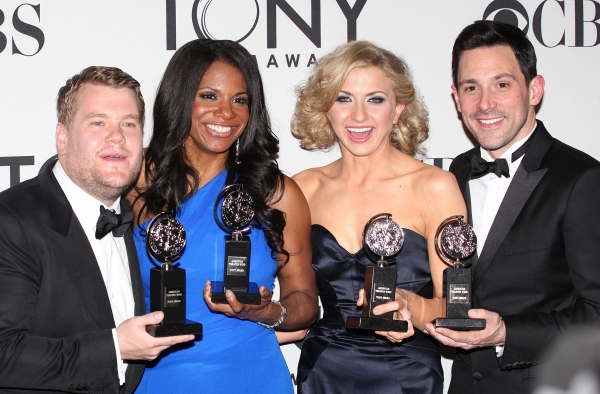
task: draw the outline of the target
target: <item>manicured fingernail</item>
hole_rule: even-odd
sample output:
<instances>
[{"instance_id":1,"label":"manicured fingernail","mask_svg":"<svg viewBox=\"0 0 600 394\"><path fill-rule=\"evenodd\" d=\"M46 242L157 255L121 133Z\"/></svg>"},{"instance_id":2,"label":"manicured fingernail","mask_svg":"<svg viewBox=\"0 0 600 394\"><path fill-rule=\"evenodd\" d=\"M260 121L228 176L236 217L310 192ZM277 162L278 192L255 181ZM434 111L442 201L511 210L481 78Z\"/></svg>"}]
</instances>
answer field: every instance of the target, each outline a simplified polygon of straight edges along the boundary
<instances>
[{"instance_id":1,"label":"manicured fingernail","mask_svg":"<svg viewBox=\"0 0 600 394\"><path fill-rule=\"evenodd\" d=\"M373 309L373 312L377 314L378 312L379 314L380 308L377 307Z\"/></svg>"},{"instance_id":2,"label":"manicured fingernail","mask_svg":"<svg viewBox=\"0 0 600 394\"><path fill-rule=\"evenodd\" d=\"M229 298L233 297L233 294L231 290L227 290L226 293L226 297Z\"/></svg>"}]
</instances>

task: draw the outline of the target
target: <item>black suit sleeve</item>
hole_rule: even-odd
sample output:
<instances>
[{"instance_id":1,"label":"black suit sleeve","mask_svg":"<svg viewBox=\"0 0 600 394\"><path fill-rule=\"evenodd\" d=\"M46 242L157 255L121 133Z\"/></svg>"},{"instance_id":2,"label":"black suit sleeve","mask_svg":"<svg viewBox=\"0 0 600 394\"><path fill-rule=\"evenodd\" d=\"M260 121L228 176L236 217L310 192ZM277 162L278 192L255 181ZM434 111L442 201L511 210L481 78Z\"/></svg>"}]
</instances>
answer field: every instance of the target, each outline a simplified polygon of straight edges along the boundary
<instances>
[{"instance_id":1,"label":"black suit sleeve","mask_svg":"<svg viewBox=\"0 0 600 394\"><path fill-rule=\"evenodd\" d=\"M60 270L58 263L54 261L52 248L45 243L44 230L24 228L18 217L5 206L0 206L0 388L16 388L66 391L74 388L87 386L90 392L102 386L105 392L119 392L115 350L111 330L75 332L72 327L81 324L69 316L68 308L46 308L47 300L41 298L40 294L48 294L48 288L58 284L50 282L56 277L56 270ZM53 289L55 293L60 294L61 289ZM39 319L41 313L44 317L43 321ZM44 227L41 222L38 227Z\"/></svg>"},{"instance_id":2,"label":"black suit sleeve","mask_svg":"<svg viewBox=\"0 0 600 394\"><path fill-rule=\"evenodd\" d=\"M536 312L502 317L506 324L506 344L501 363L502 367L516 363L530 362L537 363L550 342L562 335L564 331L576 325L600 323L600 167L594 167L585 171L573 184L566 196L566 205L562 223L548 225L558 225L558 238L564 238L564 255L574 290L574 300L571 306L546 313Z\"/></svg>"}]
</instances>

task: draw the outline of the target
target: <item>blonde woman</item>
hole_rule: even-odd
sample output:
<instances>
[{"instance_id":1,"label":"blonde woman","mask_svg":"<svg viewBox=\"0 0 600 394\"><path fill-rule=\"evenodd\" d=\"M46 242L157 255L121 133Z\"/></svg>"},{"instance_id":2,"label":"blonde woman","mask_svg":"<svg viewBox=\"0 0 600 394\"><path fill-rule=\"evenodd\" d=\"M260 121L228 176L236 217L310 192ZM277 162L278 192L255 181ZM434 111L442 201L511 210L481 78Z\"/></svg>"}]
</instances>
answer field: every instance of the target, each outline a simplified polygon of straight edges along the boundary
<instances>
[{"instance_id":1,"label":"blonde woman","mask_svg":"<svg viewBox=\"0 0 600 394\"><path fill-rule=\"evenodd\" d=\"M425 323L442 314L442 274L446 266L435 252L433 238L438 225L449 216L467 213L455 179L450 173L423 163L414 157L424 152L422 144L428 135L428 114L414 87L406 64L392 53L367 42L359 41L342 45L319 61L307 82L298 88L298 98L292 122L292 133L307 150L328 149L337 143L342 156L329 165L304 171L294 177L308 200L312 223L313 264L325 316L315 323L303 345L298 372L299 393L442 393L443 375L437 342L421 333ZM355 331L345 328L346 316L360 315L359 291L363 288L366 267L374 265L362 248L362 230L370 217L383 212L392 214L392 218L403 228L405 236L404 246L394 262L398 275L396 301L377 307L374 313L395 312L395 318L409 321L408 333Z\"/></svg>"}]
</instances>

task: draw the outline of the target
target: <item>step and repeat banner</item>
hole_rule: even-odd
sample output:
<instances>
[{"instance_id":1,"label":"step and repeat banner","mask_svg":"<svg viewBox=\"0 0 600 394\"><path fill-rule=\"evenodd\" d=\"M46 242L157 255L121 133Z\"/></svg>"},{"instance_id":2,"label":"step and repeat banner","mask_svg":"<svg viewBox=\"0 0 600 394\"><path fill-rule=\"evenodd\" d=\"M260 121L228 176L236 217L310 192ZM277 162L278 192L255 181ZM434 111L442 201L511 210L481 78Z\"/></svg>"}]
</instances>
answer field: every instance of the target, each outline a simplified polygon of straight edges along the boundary
<instances>
[{"instance_id":1,"label":"step and repeat banner","mask_svg":"<svg viewBox=\"0 0 600 394\"><path fill-rule=\"evenodd\" d=\"M538 114L553 136L600 159L599 127L593 119L600 109L600 0L461 0L457 1L427 0L58 0L39 0L32 2L0 0L0 191L34 176L46 159L55 153L56 93L69 77L90 65L117 66L139 79L150 115L156 90L164 69L175 50L190 40L200 37L237 40L254 55L262 74L273 127L281 141L280 168L290 176L307 168L324 165L336 159L340 152L335 148L328 152L302 151L288 129L295 102L294 87L306 79L314 62L340 44L356 39L369 40L402 56L413 71L414 80L430 111L430 137L426 144L428 163L447 169L453 157L473 146L463 127L451 96L451 49L455 38L465 26L479 19L503 20L518 25L532 41L538 56L538 71L546 79L546 92ZM294 380L299 348L293 344L282 347ZM149 116L145 130L146 143L152 134L152 120ZM447 378L451 359L447 357L444 362Z\"/></svg>"}]
</instances>

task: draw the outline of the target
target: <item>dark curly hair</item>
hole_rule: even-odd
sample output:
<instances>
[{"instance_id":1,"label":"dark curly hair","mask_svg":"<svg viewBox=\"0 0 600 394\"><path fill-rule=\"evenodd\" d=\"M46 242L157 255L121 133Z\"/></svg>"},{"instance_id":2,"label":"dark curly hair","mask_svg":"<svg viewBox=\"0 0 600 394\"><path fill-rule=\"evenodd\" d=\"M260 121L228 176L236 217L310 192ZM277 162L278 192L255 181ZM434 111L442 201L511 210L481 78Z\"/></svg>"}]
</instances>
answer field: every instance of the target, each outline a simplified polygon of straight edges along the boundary
<instances>
[{"instance_id":1,"label":"dark curly hair","mask_svg":"<svg viewBox=\"0 0 600 394\"><path fill-rule=\"evenodd\" d=\"M255 60L246 49L236 42L225 40L198 39L187 43L175 52L167 67L157 92L153 114L154 125L152 138L146 152L144 166L147 185L139 185L137 191L143 204L139 214L140 219L145 210L152 215L168 210L178 211L182 205L199 187L199 174L188 162L183 145L191 130L191 112L199 84L205 73L214 62L221 61L239 69L247 83L249 104L249 122L239 138L239 158L241 165L236 164L235 143L230 147L226 161L227 184L241 183L254 198L256 211L252 225L264 231L267 242L275 258L277 254L285 256L284 263L289 259L289 254L283 247L284 213L269 206L281 198L284 190L284 178L276 162L279 140L272 131L265 101L262 80Z\"/></svg>"}]
</instances>

